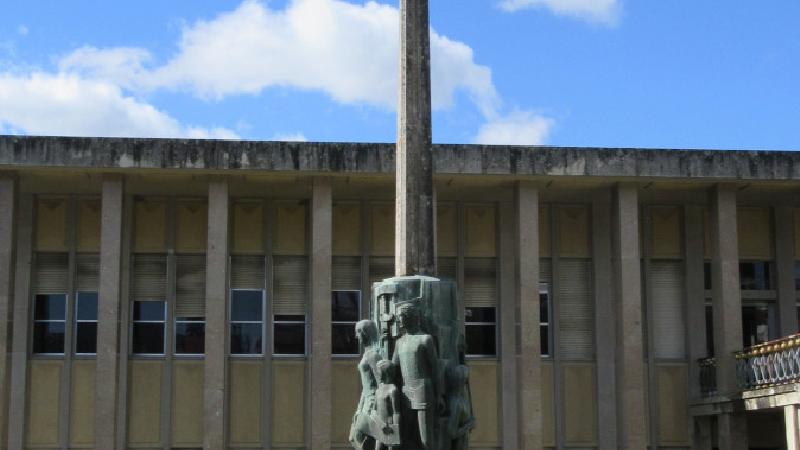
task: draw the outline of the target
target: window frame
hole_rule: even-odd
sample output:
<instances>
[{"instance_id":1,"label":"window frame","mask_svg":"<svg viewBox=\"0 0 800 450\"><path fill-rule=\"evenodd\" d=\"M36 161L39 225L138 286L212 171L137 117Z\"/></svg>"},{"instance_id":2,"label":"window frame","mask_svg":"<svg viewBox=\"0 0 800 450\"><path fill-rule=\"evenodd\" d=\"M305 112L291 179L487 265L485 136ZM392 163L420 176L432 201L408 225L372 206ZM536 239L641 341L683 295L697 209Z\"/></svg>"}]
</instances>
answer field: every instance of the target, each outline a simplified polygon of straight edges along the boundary
<instances>
[{"instance_id":1,"label":"window frame","mask_svg":"<svg viewBox=\"0 0 800 450\"><path fill-rule=\"evenodd\" d=\"M33 294L33 308L31 333L30 348L30 355L38 357L62 357L66 356L66 336L68 331L67 329L69 321L67 317L69 312L68 309L68 303L70 300L70 295L66 293L53 293L49 294ZM35 338L36 323L63 323L64 327L64 342L62 352L58 353L44 352L35 352L35 346L34 342ZM64 319L62 320L36 319L36 298L39 296L64 296Z\"/></svg>"},{"instance_id":2,"label":"window frame","mask_svg":"<svg viewBox=\"0 0 800 450\"><path fill-rule=\"evenodd\" d=\"M74 355L78 357L92 357L97 355L97 348L98 338L97 333L99 320L99 292L95 291L76 291L75 297L74 316L73 324L74 328L73 333L73 337L72 350ZM82 323L95 323L95 353L85 353L77 351L78 339L77 339L79 324ZM95 294L97 297L97 309L95 312L95 320L78 319L79 306L81 294Z\"/></svg>"},{"instance_id":3,"label":"window frame","mask_svg":"<svg viewBox=\"0 0 800 450\"><path fill-rule=\"evenodd\" d=\"M540 358L549 359L553 358L552 346L553 342L552 329L552 299L549 283L539 283L539 300L541 303L541 296L546 294L547 308L547 322L541 322L541 314L539 314L539 321L540 337L542 327L546 327L548 339L547 344L547 349L542 346L540 341Z\"/></svg>"},{"instance_id":4,"label":"window frame","mask_svg":"<svg viewBox=\"0 0 800 450\"><path fill-rule=\"evenodd\" d=\"M167 300L140 300L131 302L130 321L131 326L130 351L131 356L147 358L158 358L166 356L167 345L167 326L169 319L168 315L169 311ZM163 330L163 336L162 353L137 353L133 351L135 323L157 323L162 324ZM160 321L146 320L134 320L135 303L146 303L148 302L161 302L164 308L164 319Z\"/></svg>"},{"instance_id":5,"label":"window frame","mask_svg":"<svg viewBox=\"0 0 800 450\"><path fill-rule=\"evenodd\" d=\"M267 318L266 289L252 289L236 288L229 291L228 312L228 332L227 353L230 357L243 358L257 358L264 357L266 346L266 322ZM261 334L262 344L260 353L233 353L232 348L232 325L235 324L261 324ZM234 292L261 292L261 305L262 319L259 321L241 321L232 319L232 309L234 296Z\"/></svg>"},{"instance_id":6,"label":"window frame","mask_svg":"<svg viewBox=\"0 0 800 450\"><path fill-rule=\"evenodd\" d=\"M173 329L172 352L175 357L191 359L189 358L202 358L206 355L205 346L203 352L199 353L190 353L178 352L177 347L177 337L178 329L177 325L185 323L194 324L203 323L203 336L205 339L205 331L206 321L204 316L202 320L189 320L181 319L176 316L172 319L173 325Z\"/></svg>"},{"instance_id":7,"label":"window frame","mask_svg":"<svg viewBox=\"0 0 800 450\"><path fill-rule=\"evenodd\" d=\"M331 289L331 301L333 301L333 294L337 292L354 292L358 294L358 310L357 319L354 321L339 321L331 320L331 326L332 338L333 336L333 325L352 325L353 329L355 329L356 324L360 321L363 316L363 292L359 289ZM361 344L358 342L357 349L357 353L334 353L331 347L331 355L336 358L351 358L360 356L361 352Z\"/></svg>"},{"instance_id":8,"label":"window frame","mask_svg":"<svg viewBox=\"0 0 800 450\"><path fill-rule=\"evenodd\" d=\"M499 330L497 318L498 308L495 304L495 306L490 306L464 307L464 312L465 340L466 342L467 327L472 326L476 327L481 326L493 326L495 339L494 350L494 354L473 354L469 353L467 348L465 352L465 358L470 359L499 359ZM466 316L466 311L471 308L485 308L494 310L495 318L495 322L468 322Z\"/></svg>"},{"instance_id":9,"label":"window frame","mask_svg":"<svg viewBox=\"0 0 800 450\"><path fill-rule=\"evenodd\" d=\"M290 358L305 358L308 354L308 335L307 314L303 314L303 321L297 321L275 320L275 313L272 316L272 356L283 359ZM303 328L304 344L303 353L280 353L276 352L275 346L277 342L274 335L275 331L275 324L284 324L293 325L302 324Z\"/></svg>"}]
</instances>

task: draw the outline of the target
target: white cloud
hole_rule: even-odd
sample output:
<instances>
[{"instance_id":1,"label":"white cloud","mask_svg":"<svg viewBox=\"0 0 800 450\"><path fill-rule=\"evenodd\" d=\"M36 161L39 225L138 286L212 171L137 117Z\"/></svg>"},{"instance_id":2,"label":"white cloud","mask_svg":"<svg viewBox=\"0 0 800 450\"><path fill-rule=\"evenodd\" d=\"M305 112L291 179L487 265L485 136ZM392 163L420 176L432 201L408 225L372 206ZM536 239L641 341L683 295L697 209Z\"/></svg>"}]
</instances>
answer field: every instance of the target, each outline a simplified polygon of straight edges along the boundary
<instances>
[{"instance_id":1,"label":"white cloud","mask_svg":"<svg viewBox=\"0 0 800 450\"><path fill-rule=\"evenodd\" d=\"M19 24L17 28L17 32L20 36L24 36L28 35L29 31L28 27L26 25L22 24Z\"/></svg>"},{"instance_id":2,"label":"white cloud","mask_svg":"<svg viewBox=\"0 0 800 450\"><path fill-rule=\"evenodd\" d=\"M554 125L554 120L529 111L515 111L503 117L498 117L489 121L481 127L475 139L475 143L489 145L539 145L545 142Z\"/></svg>"},{"instance_id":3,"label":"white cloud","mask_svg":"<svg viewBox=\"0 0 800 450\"><path fill-rule=\"evenodd\" d=\"M595 23L600 23L610 25L615 25L618 19L621 7L621 0L502 0L499 4L500 8L509 12L513 12L525 9L538 8L545 8L558 15L573 17Z\"/></svg>"},{"instance_id":4,"label":"white cloud","mask_svg":"<svg viewBox=\"0 0 800 450\"><path fill-rule=\"evenodd\" d=\"M274 141L301 142L309 141L304 134L297 132L299 133L279 133L272 136L269 140Z\"/></svg>"},{"instance_id":5,"label":"white cloud","mask_svg":"<svg viewBox=\"0 0 800 450\"><path fill-rule=\"evenodd\" d=\"M16 133L79 136L167 137L218 138L237 138L236 134L224 128L208 129L183 125L176 119L148 104L125 95L119 87L111 83L95 80L86 80L74 75L54 74L36 72L29 75L0 74L0 129Z\"/></svg>"}]
</instances>

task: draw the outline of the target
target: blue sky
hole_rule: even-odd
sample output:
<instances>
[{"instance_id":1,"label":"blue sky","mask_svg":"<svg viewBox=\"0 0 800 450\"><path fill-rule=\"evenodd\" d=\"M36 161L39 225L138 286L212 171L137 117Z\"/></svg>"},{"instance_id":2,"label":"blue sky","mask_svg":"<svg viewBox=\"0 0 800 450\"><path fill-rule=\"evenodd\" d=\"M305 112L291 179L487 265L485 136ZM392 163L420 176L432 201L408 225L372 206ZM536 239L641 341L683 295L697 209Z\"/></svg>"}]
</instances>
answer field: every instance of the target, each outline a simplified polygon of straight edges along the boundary
<instances>
[{"instance_id":1,"label":"blue sky","mask_svg":"<svg viewBox=\"0 0 800 450\"><path fill-rule=\"evenodd\" d=\"M203 0L115 2L102 1L4 0L0 17L0 134L135 136L389 142L395 139L397 36L397 1L315 0ZM435 142L453 143L542 144L580 146L766 149L800 149L800 2L794 0L752 1L642 0L431 0Z\"/></svg>"}]
</instances>

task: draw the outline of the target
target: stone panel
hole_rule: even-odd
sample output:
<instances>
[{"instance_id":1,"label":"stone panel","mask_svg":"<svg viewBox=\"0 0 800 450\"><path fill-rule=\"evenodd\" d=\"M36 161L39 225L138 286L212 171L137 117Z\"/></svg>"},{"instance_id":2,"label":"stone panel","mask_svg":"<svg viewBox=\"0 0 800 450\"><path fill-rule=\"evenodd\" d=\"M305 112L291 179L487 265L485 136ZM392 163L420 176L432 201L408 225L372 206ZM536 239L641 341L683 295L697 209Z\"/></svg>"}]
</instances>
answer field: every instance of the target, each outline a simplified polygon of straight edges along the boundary
<instances>
[{"instance_id":1,"label":"stone panel","mask_svg":"<svg viewBox=\"0 0 800 450\"><path fill-rule=\"evenodd\" d=\"M371 216L371 239L370 252L372 256L390 256L394 255L394 209L393 205L387 204L388 205L381 204L379 205L372 205Z\"/></svg>"},{"instance_id":2,"label":"stone panel","mask_svg":"<svg viewBox=\"0 0 800 450\"><path fill-rule=\"evenodd\" d=\"M361 209L360 205L356 203L340 203L333 206L333 221L332 254L338 256L358 256L362 254L361 247Z\"/></svg>"},{"instance_id":3,"label":"stone panel","mask_svg":"<svg viewBox=\"0 0 800 450\"><path fill-rule=\"evenodd\" d=\"M738 208L737 214L738 218L739 255L740 259L769 260L773 258L774 252L773 253L772 237L771 212L769 208Z\"/></svg>"},{"instance_id":4,"label":"stone panel","mask_svg":"<svg viewBox=\"0 0 800 450\"><path fill-rule=\"evenodd\" d=\"M68 251L67 234L67 216L69 203L67 198L63 197L38 197L36 204L36 229L35 248L39 251Z\"/></svg>"},{"instance_id":5,"label":"stone panel","mask_svg":"<svg viewBox=\"0 0 800 450\"><path fill-rule=\"evenodd\" d=\"M457 256L458 241L457 208L454 204L437 204L437 251L439 257L453 257Z\"/></svg>"},{"instance_id":6,"label":"stone panel","mask_svg":"<svg viewBox=\"0 0 800 450\"><path fill-rule=\"evenodd\" d=\"M232 252L239 254L259 254L264 252L264 240L263 223L264 219L263 206L260 201L249 202L244 201L233 204L233 225Z\"/></svg>"},{"instance_id":7,"label":"stone panel","mask_svg":"<svg viewBox=\"0 0 800 450\"><path fill-rule=\"evenodd\" d=\"M229 384L230 394L230 418L229 422L230 432L230 444L237 446L260 446L261 439L261 361L230 361L230 379Z\"/></svg>"},{"instance_id":8,"label":"stone panel","mask_svg":"<svg viewBox=\"0 0 800 450\"><path fill-rule=\"evenodd\" d=\"M201 201L190 201L188 202L179 202L176 206L176 240L175 247L177 252L182 253L202 253L206 252L208 225L207 227L208 215L208 207L206 203Z\"/></svg>"},{"instance_id":9,"label":"stone panel","mask_svg":"<svg viewBox=\"0 0 800 450\"><path fill-rule=\"evenodd\" d=\"M687 394L688 390L688 367L684 364L674 364L670 365L659 365L656 369L657 373L659 402L659 445L677 447L690 445L688 433L689 429L688 404Z\"/></svg>"},{"instance_id":10,"label":"stone panel","mask_svg":"<svg viewBox=\"0 0 800 450\"><path fill-rule=\"evenodd\" d=\"M492 257L496 256L496 208L492 205L486 205L484 206L470 206L465 208L464 216L465 214L466 241L465 256L470 257Z\"/></svg>"},{"instance_id":11,"label":"stone panel","mask_svg":"<svg viewBox=\"0 0 800 450\"><path fill-rule=\"evenodd\" d=\"M159 445L161 437L160 422L161 414L161 388L163 367L164 361L150 361L134 360L129 363L130 371L128 382L128 431L127 438L130 446Z\"/></svg>"},{"instance_id":12,"label":"stone panel","mask_svg":"<svg viewBox=\"0 0 800 450\"><path fill-rule=\"evenodd\" d=\"M679 207L654 207L650 209L651 219L650 247L653 258L681 258L682 254L681 211Z\"/></svg>"},{"instance_id":13,"label":"stone panel","mask_svg":"<svg viewBox=\"0 0 800 450\"><path fill-rule=\"evenodd\" d=\"M589 209L584 206L560 206L557 208L558 214L558 239L560 256L565 257L574 257L587 258L591 257L591 250L589 234L589 227L590 219Z\"/></svg>"},{"instance_id":14,"label":"stone panel","mask_svg":"<svg viewBox=\"0 0 800 450\"><path fill-rule=\"evenodd\" d=\"M165 251L166 243L166 224L167 204L166 200L160 199L141 199L136 201L134 215L134 252L161 252Z\"/></svg>"},{"instance_id":15,"label":"stone panel","mask_svg":"<svg viewBox=\"0 0 800 450\"><path fill-rule=\"evenodd\" d=\"M69 437L71 446L82 446L95 444L95 399L96 367L95 360L78 360L73 362L71 378L72 382L71 392Z\"/></svg>"},{"instance_id":16,"label":"stone panel","mask_svg":"<svg viewBox=\"0 0 800 450\"><path fill-rule=\"evenodd\" d=\"M470 437L471 447L499 447L499 402L497 381L498 367L496 361L473 361L468 363L470 371L470 386L472 394L472 402L477 425Z\"/></svg>"},{"instance_id":17,"label":"stone panel","mask_svg":"<svg viewBox=\"0 0 800 450\"><path fill-rule=\"evenodd\" d=\"M543 432L543 445L547 447L555 447L555 430L554 387L553 366L551 362L542 363L542 410Z\"/></svg>"},{"instance_id":18,"label":"stone panel","mask_svg":"<svg viewBox=\"0 0 800 450\"><path fill-rule=\"evenodd\" d=\"M583 446L588 447L596 445L597 412L596 401L596 394L594 374L594 365L586 364L563 364L564 414L565 418L564 429L566 446Z\"/></svg>"},{"instance_id":19,"label":"stone panel","mask_svg":"<svg viewBox=\"0 0 800 450\"><path fill-rule=\"evenodd\" d=\"M173 365L172 420L171 418L172 429L171 434L173 447L201 447L203 439L203 402L204 368L202 361L175 361Z\"/></svg>"},{"instance_id":20,"label":"stone panel","mask_svg":"<svg viewBox=\"0 0 800 450\"><path fill-rule=\"evenodd\" d=\"M53 446L58 444L59 415L60 407L60 392L63 361L42 361L30 361L30 381L28 393L27 426L27 444L32 447Z\"/></svg>"},{"instance_id":21,"label":"stone panel","mask_svg":"<svg viewBox=\"0 0 800 450\"><path fill-rule=\"evenodd\" d=\"M353 358L334 362L332 366L332 385L336 387L332 391L332 434L331 438L333 447L347 447L349 431L353 413L359 401L361 390L361 384L357 369L358 361Z\"/></svg>"},{"instance_id":22,"label":"stone panel","mask_svg":"<svg viewBox=\"0 0 800 450\"><path fill-rule=\"evenodd\" d=\"M90 252L95 253L100 251L101 202L100 198L82 198L78 203L77 245L78 252Z\"/></svg>"},{"instance_id":23,"label":"stone panel","mask_svg":"<svg viewBox=\"0 0 800 450\"><path fill-rule=\"evenodd\" d=\"M304 443L305 425L305 362L299 361L274 361L273 368L272 443L273 447L295 447ZM347 416L352 418L352 412Z\"/></svg>"},{"instance_id":24,"label":"stone panel","mask_svg":"<svg viewBox=\"0 0 800 450\"><path fill-rule=\"evenodd\" d=\"M540 257L552 257L551 248L551 208L546 205L541 205L539 211L539 247Z\"/></svg>"},{"instance_id":25,"label":"stone panel","mask_svg":"<svg viewBox=\"0 0 800 450\"><path fill-rule=\"evenodd\" d=\"M275 254L282 255L305 255L307 244L307 230L306 226L307 218L306 202L282 202L275 205L275 229L273 235L273 250Z\"/></svg>"}]
</instances>

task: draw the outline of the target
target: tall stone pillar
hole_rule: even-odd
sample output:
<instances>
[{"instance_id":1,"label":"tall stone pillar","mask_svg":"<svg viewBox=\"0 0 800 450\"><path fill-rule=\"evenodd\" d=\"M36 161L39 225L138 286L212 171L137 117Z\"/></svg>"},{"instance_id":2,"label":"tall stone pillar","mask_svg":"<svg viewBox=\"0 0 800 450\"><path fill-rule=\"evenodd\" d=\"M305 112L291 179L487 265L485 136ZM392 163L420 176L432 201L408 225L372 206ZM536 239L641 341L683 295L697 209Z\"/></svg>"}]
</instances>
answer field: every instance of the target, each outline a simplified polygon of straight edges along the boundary
<instances>
[{"instance_id":1,"label":"tall stone pillar","mask_svg":"<svg viewBox=\"0 0 800 450\"><path fill-rule=\"evenodd\" d=\"M517 269L518 276L517 289L520 306L520 347L519 370L520 440L519 448L526 450L538 450L543 448L543 418L541 381L542 377L539 311L539 197L537 187L531 183L521 182L516 185L515 201L516 211Z\"/></svg>"},{"instance_id":2,"label":"tall stone pillar","mask_svg":"<svg viewBox=\"0 0 800 450\"><path fill-rule=\"evenodd\" d=\"M14 275L14 297L11 364L10 389L8 408L8 450L21 450L25 447L26 417L26 403L28 368L28 338L30 330L31 310L30 292L33 234L33 221L34 199L32 194L20 194L18 198L18 211L16 219L16 253Z\"/></svg>"},{"instance_id":3,"label":"tall stone pillar","mask_svg":"<svg viewBox=\"0 0 800 450\"><path fill-rule=\"evenodd\" d=\"M689 399L699 399L701 395L700 378L700 371L696 360L707 357L706 340L705 302L704 260L705 256L704 210L702 206L689 205L684 208L684 231L686 298L686 309L687 337L689 361ZM695 427L691 427L690 432L693 433Z\"/></svg>"},{"instance_id":4,"label":"tall stone pillar","mask_svg":"<svg viewBox=\"0 0 800 450\"><path fill-rule=\"evenodd\" d=\"M610 190L604 189L595 193L592 200L592 216L593 278L596 307L595 312L595 322L597 369L598 450L617 450L617 444L616 328L616 314L614 296L615 284L613 275L612 252L611 212L612 194Z\"/></svg>"},{"instance_id":5,"label":"tall stone pillar","mask_svg":"<svg viewBox=\"0 0 800 450\"><path fill-rule=\"evenodd\" d=\"M119 376L119 359L127 357L126 349L119 347L120 321L122 242L123 206L123 180L121 176L109 176L104 179L102 187L101 214L101 233L97 336L96 379L103 380L95 385L95 444L97 448L116 449L118 384Z\"/></svg>"},{"instance_id":6,"label":"tall stone pillar","mask_svg":"<svg viewBox=\"0 0 800 450\"><path fill-rule=\"evenodd\" d=\"M777 275L777 288L780 329L780 336L793 334L798 332L797 310L797 300L794 269L795 261L794 211L792 207L779 206L774 209L775 247Z\"/></svg>"},{"instance_id":7,"label":"tall stone pillar","mask_svg":"<svg viewBox=\"0 0 800 450\"><path fill-rule=\"evenodd\" d=\"M500 203L499 215L500 235L500 306L500 342L502 381L501 385L502 423L501 427L503 448L519 448L519 430L518 372L516 336L517 331L517 290L516 251L518 239L516 234L515 211L513 203L509 202Z\"/></svg>"},{"instance_id":8,"label":"tall stone pillar","mask_svg":"<svg viewBox=\"0 0 800 450\"><path fill-rule=\"evenodd\" d=\"M204 435L203 446L204 450L215 450L228 447L226 441L227 403L226 395L227 377L227 342L228 328L227 324L228 298L228 250L229 200L228 181L223 179L214 179L208 185L208 217L206 287L206 319L204 373Z\"/></svg>"},{"instance_id":9,"label":"tall stone pillar","mask_svg":"<svg viewBox=\"0 0 800 450\"><path fill-rule=\"evenodd\" d=\"M310 401L309 446L313 449L329 449L331 445L332 386L331 382L332 360L331 292L332 236L332 188L330 180L326 178L314 179L312 198L311 217L311 300L310 307L311 335L311 352L309 356Z\"/></svg>"},{"instance_id":10,"label":"tall stone pillar","mask_svg":"<svg viewBox=\"0 0 800 450\"><path fill-rule=\"evenodd\" d=\"M737 214L736 193L735 186L719 184L710 190L710 225L711 229L713 317L717 391L721 395L731 395L737 391L735 352L742 349L742 325L739 268ZM748 449L745 415L725 413L718 416L718 437L720 450Z\"/></svg>"},{"instance_id":11,"label":"tall stone pillar","mask_svg":"<svg viewBox=\"0 0 800 450\"><path fill-rule=\"evenodd\" d=\"M616 371L618 430L618 443L621 450L647 449L646 416L648 412L645 400L645 382L643 354L642 300L638 195L636 185L619 184L616 189L614 203L614 260L616 272L616 292L617 296L616 321L617 325L616 342L617 366Z\"/></svg>"},{"instance_id":12,"label":"tall stone pillar","mask_svg":"<svg viewBox=\"0 0 800 450\"><path fill-rule=\"evenodd\" d=\"M798 419L798 406L793 404L791 405L787 405L783 407L784 413L784 419L786 439L786 450L800 450L800 422Z\"/></svg>"},{"instance_id":13,"label":"tall stone pillar","mask_svg":"<svg viewBox=\"0 0 800 450\"><path fill-rule=\"evenodd\" d=\"M396 155L396 180L395 265L396 275L435 275L434 234L433 165L431 143L431 106L429 29L427 0L400 0L401 25L400 74L400 89L398 119L398 135Z\"/></svg>"},{"instance_id":14,"label":"tall stone pillar","mask_svg":"<svg viewBox=\"0 0 800 450\"><path fill-rule=\"evenodd\" d=\"M17 178L12 174L6 174L0 173L0 211L4 212L0 217L0 448L5 448L7 440L8 422L8 410L9 386L11 362L11 332L13 328L13 288L15 243L16 197L18 190Z\"/></svg>"}]
</instances>

